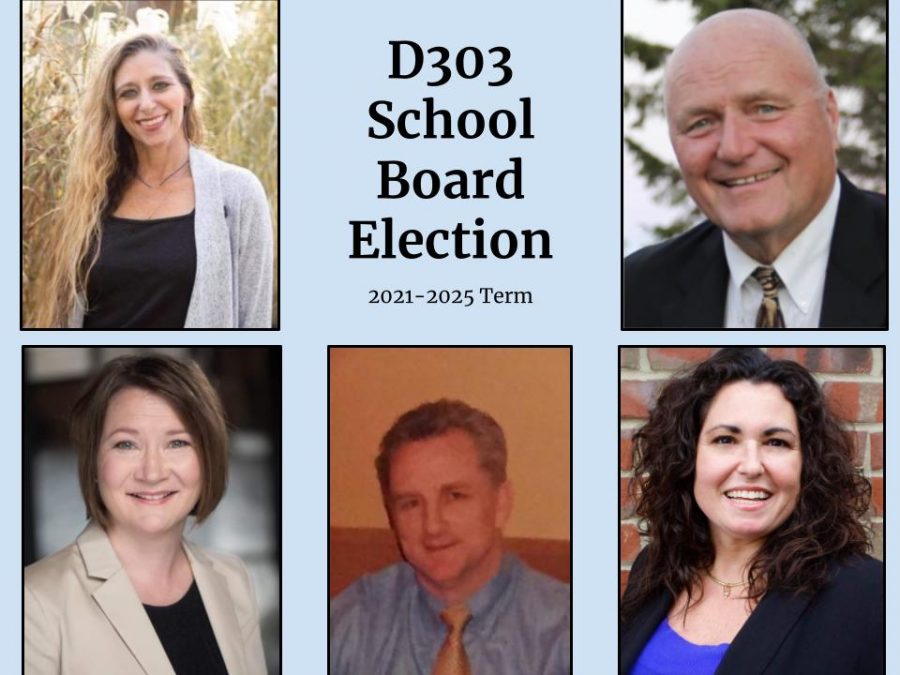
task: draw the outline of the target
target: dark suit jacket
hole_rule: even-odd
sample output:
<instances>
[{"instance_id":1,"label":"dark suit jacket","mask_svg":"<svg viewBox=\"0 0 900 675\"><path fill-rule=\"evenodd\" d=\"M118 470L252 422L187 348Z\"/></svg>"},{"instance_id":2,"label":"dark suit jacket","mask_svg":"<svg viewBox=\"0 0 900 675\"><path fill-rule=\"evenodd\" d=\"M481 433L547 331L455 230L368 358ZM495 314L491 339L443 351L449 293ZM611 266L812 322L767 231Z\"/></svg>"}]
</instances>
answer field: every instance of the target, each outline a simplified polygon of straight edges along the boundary
<instances>
[{"instance_id":1,"label":"dark suit jacket","mask_svg":"<svg viewBox=\"0 0 900 675\"><path fill-rule=\"evenodd\" d=\"M782 591L770 591L763 598L734 639L716 671L717 675L878 675L884 673L885 647L884 568L882 563L868 556L853 556L834 566L831 581L814 596L798 596ZM671 607L674 598L664 588L648 602L630 622L620 625L619 674L628 674L645 645ZM632 579L640 574L647 554L643 551L632 568Z\"/></svg>"},{"instance_id":2,"label":"dark suit jacket","mask_svg":"<svg viewBox=\"0 0 900 675\"><path fill-rule=\"evenodd\" d=\"M724 327L726 294L729 276L720 229L708 220L673 239L642 249L625 258L623 278L623 329L664 328L695 328L715 329ZM886 199L883 195L859 190L840 173L841 193L827 267L820 328L887 328L887 230Z\"/></svg>"}]
</instances>

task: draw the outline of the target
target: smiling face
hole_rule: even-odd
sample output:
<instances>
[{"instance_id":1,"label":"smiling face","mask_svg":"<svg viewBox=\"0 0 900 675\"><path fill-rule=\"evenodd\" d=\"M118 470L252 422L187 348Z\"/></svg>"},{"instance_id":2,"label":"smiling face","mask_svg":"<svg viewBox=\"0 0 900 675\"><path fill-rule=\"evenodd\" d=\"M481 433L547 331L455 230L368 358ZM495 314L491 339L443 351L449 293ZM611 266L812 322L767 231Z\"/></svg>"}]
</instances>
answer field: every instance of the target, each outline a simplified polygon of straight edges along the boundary
<instances>
[{"instance_id":1,"label":"smiling face","mask_svg":"<svg viewBox=\"0 0 900 675\"><path fill-rule=\"evenodd\" d=\"M105 417L98 455L98 485L101 499L109 514L110 528L133 535L144 536L181 531L187 517L200 497L202 470L193 439L171 405L164 399L146 390L130 387L117 392L110 400Z\"/></svg>"},{"instance_id":2,"label":"smiling face","mask_svg":"<svg viewBox=\"0 0 900 675\"><path fill-rule=\"evenodd\" d=\"M678 47L667 65L665 88L670 137L689 193L706 216L730 235L748 254L768 263L809 224L826 203L835 181L838 115L835 99L817 73L815 62L799 36L776 16L754 11L738 11L719 14L698 27Z\"/></svg>"},{"instance_id":3,"label":"smiling face","mask_svg":"<svg viewBox=\"0 0 900 675\"><path fill-rule=\"evenodd\" d=\"M783 523L795 509L800 490L802 455L796 415L792 406L775 384L739 381L723 386L711 403L702 427L697 447L694 496L699 507L708 519L714 543L718 545L739 541L761 541Z\"/></svg>"},{"instance_id":4,"label":"smiling face","mask_svg":"<svg viewBox=\"0 0 900 675\"><path fill-rule=\"evenodd\" d=\"M511 489L507 481L496 487L487 471L480 465L478 449L470 436L462 430L452 430L442 435L408 443L398 448L391 458L389 477L390 489L388 499L392 525L405 558L415 570L420 583L433 594L451 604L464 600L488 582L498 572L502 555L501 530L509 516L511 508Z\"/></svg>"},{"instance_id":5,"label":"smiling face","mask_svg":"<svg viewBox=\"0 0 900 675\"><path fill-rule=\"evenodd\" d=\"M187 94L166 57L160 52L143 50L125 59L114 75L114 97L118 119L137 147L160 147L183 142L185 138L183 123L185 107L189 102Z\"/></svg>"}]
</instances>

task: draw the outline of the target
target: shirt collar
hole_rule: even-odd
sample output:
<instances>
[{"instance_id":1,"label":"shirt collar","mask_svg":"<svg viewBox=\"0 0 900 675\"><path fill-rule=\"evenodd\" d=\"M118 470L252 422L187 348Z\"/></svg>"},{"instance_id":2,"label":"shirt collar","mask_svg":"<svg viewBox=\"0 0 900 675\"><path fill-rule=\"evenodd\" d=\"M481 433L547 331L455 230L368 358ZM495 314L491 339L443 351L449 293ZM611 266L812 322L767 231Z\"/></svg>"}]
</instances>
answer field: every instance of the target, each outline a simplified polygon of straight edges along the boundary
<instances>
[{"instance_id":1,"label":"shirt collar","mask_svg":"<svg viewBox=\"0 0 900 675\"><path fill-rule=\"evenodd\" d=\"M506 552L503 557L499 571L492 579L468 599L465 603L471 613L471 627L476 630L479 624L483 624L485 619L490 616L491 610L495 610L501 605L500 600L505 592L520 572L521 563L516 556ZM435 617L439 619L439 615L445 606L441 600L426 591L420 584L420 595Z\"/></svg>"},{"instance_id":2,"label":"shirt collar","mask_svg":"<svg viewBox=\"0 0 900 675\"><path fill-rule=\"evenodd\" d=\"M802 312L807 313L810 308L809 300L824 282L824 275L840 197L840 180L836 175L830 196L820 211L813 219L781 253L771 266L775 268L786 290ZM723 230L723 243L731 281L739 288L747 281L751 274L761 263L742 250Z\"/></svg>"}]
</instances>

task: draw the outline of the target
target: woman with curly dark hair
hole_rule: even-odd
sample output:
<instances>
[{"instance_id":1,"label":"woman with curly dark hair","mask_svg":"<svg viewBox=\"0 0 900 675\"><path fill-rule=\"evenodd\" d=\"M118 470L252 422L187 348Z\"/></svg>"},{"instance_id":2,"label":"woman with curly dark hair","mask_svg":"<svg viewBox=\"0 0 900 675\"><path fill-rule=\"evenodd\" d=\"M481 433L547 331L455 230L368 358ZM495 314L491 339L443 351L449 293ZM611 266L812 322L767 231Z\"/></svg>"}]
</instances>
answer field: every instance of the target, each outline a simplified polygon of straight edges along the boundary
<instances>
[{"instance_id":1,"label":"woman with curly dark hair","mask_svg":"<svg viewBox=\"0 0 900 675\"><path fill-rule=\"evenodd\" d=\"M867 674L884 672L884 564L866 555L869 540L862 520L869 507L870 485L855 469L853 440L827 406L821 389L808 370L794 362L771 359L758 349L725 348L664 386L645 426L633 435L636 510L649 543L634 563L620 609L620 673L700 675L704 673Z\"/></svg>"}]
</instances>

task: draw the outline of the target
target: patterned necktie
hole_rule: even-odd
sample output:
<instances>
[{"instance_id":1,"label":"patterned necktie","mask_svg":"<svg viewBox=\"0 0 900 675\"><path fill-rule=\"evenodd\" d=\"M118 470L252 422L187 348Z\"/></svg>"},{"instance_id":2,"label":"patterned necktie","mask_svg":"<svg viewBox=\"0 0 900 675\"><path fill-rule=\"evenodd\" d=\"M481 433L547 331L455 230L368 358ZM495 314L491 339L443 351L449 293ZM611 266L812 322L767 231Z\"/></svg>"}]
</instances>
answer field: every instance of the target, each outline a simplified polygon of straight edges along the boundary
<instances>
[{"instance_id":1,"label":"patterned necktie","mask_svg":"<svg viewBox=\"0 0 900 675\"><path fill-rule=\"evenodd\" d=\"M767 266L759 266L751 274L761 285L763 292L763 299L757 314L756 323L756 328L785 328L784 319L780 307L778 297L778 289L781 284L781 280L774 268Z\"/></svg>"},{"instance_id":2,"label":"patterned necktie","mask_svg":"<svg viewBox=\"0 0 900 675\"><path fill-rule=\"evenodd\" d=\"M448 628L448 634L438 653L433 670L433 675L471 675L471 671L462 640L463 631L471 616L468 609L465 605L455 605L444 609L439 616Z\"/></svg>"}]
</instances>

